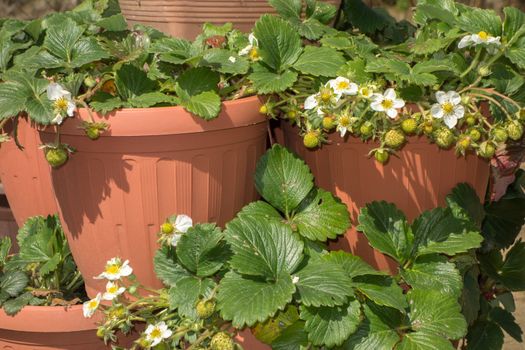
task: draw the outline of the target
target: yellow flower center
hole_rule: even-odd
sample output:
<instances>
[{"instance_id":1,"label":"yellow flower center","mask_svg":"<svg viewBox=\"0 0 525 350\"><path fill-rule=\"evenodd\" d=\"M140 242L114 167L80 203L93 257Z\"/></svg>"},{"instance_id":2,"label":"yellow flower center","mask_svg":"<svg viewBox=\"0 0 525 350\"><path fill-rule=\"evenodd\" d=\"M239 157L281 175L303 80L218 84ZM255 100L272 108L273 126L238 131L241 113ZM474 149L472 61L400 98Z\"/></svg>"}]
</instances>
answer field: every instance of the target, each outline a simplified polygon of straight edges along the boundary
<instances>
[{"instance_id":1,"label":"yellow flower center","mask_svg":"<svg viewBox=\"0 0 525 350\"><path fill-rule=\"evenodd\" d=\"M154 339L156 338L160 338L162 334L161 330L158 328L154 328L150 334L150 337Z\"/></svg>"},{"instance_id":2,"label":"yellow flower center","mask_svg":"<svg viewBox=\"0 0 525 350\"><path fill-rule=\"evenodd\" d=\"M478 34L479 38L483 41L487 41L488 40L490 36L487 32L483 31L480 31Z\"/></svg>"},{"instance_id":3,"label":"yellow flower center","mask_svg":"<svg viewBox=\"0 0 525 350\"><path fill-rule=\"evenodd\" d=\"M115 294L118 290L118 286L116 285L112 285L114 286L109 287L107 291L112 294Z\"/></svg>"},{"instance_id":4,"label":"yellow flower center","mask_svg":"<svg viewBox=\"0 0 525 350\"><path fill-rule=\"evenodd\" d=\"M349 88L350 84L346 81L340 81L337 86L339 90L344 90L348 88Z\"/></svg>"},{"instance_id":5,"label":"yellow flower center","mask_svg":"<svg viewBox=\"0 0 525 350\"><path fill-rule=\"evenodd\" d=\"M54 106L56 110L62 111L66 111L68 107L68 100L64 97L60 97L54 102Z\"/></svg>"},{"instance_id":6,"label":"yellow flower center","mask_svg":"<svg viewBox=\"0 0 525 350\"><path fill-rule=\"evenodd\" d=\"M367 88L362 88L361 91L361 95L365 96L365 97L370 95L370 90Z\"/></svg>"},{"instance_id":7,"label":"yellow flower center","mask_svg":"<svg viewBox=\"0 0 525 350\"><path fill-rule=\"evenodd\" d=\"M454 105L450 102L446 102L442 104L442 108L445 113L447 114L451 114L454 110Z\"/></svg>"},{"instance_id":8,"label":"yellow flower center","mask_svg":"<svg viewBox=\"0 0 525 350\"><path fill-rule=\"evenodd\" d=\"M393 108L394 104L394 102L393 101L389 99L386 99L381 102L382 107L386 110Z\"/></svg>"},{"instance_id":9,"label":"yellow flower center","mask_svg":"<svg viewBox=\"0 0 525 350\"><path fill-rule=\"evenodd\" d=\"M339 119L339 125L343 127L345 127L349 125L350 124L350 120L349 117L345 116L341 116Z\"/></svg>"},{"instance_id":10,"label":"yellow flower center","mask_svg":"<svg viewBox=\"0 0 525 350\"><path fill-rule=\"evenodd\" d=\"M111 264L113 265L108 265L105 272L109 274L117 274L119 272L120 266L115 264Z\"/></svg>"},{"instance_id":11,"label":"yellow flower center","mask_svg":"<svg viewBox=\"0 0 525 350\"><path fill-rule=\"evenodd\" d=\"M259 59L260 56L257 48L252 48L249 53L249 55L250 59L255 61L255 60Z\"/></svg>"},{"instance_id":12,"label":"yellow flower center","mask_svg":"<svg viewBox=\"0 0 525 350\"><path fill-rule=\"evenodd\" d=\"M98 303L97 300L91 300L88 305L90 309L96 309L98 307Z\"/></svg>"}]
</instances>

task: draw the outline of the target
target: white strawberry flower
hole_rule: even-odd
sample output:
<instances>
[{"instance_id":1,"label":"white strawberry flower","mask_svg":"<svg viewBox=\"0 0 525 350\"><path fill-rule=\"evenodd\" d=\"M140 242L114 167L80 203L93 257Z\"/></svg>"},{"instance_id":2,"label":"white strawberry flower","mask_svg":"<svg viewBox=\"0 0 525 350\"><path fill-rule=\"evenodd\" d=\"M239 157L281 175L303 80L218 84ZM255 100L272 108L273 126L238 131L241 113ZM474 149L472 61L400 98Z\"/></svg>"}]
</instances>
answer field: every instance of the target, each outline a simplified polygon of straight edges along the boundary
<instances>
[{"instance_id":1,"label":"white strawberry flower","mask_svg":"<svg viewBox=\"0 0 525 350\"><path fill-rule=\"evenodd\" d=\"M96 297L95 298L90 300L83 303L83 316L86 318L91 318L100 305L101 297L101 293L98 293Z\"/></svg>"},{"instance_id":2,"label":"white strawberry flower","mask_svg":"<svg viewBox=\"0 0 525 350\"><path fill-rule=\"evenodd\" d=\"M154 325L152 324L148 325L145 331L145 338L148 342L151 347L155 346L162 342L162 341L171 337L173 333L168 327L165 322L162 321Z\"/></svg>"},{"instance_id":3,"label":"white strawberry flower","mask_svg":"<svg viewBox=\"0 0 525 350\"><path fill-rule=\"evenodd\" d=\"M340 116L337 121L337 130L340 134L341 137L344 137L348 131L350 127L350 117L346 114L344 114Z\"/></svg>"},{"instance_id":4,"label":"white strawberry flower","mask_svg":"<svg viewBox=\"0 0 525 350\"><path fill-rule=\"evenodd\" d=\"M471 46L483 45L497 47L501 46L501 37L495 37L484 31L481 31L476 34L470 34L463 37L458 44L458 48L462 49L463 48Z\"/></svg>"},{"instance_id":5,"label":"white strawberry flower","mask_svg":"<svg viewBox=\"0 0 525 350\"><path fill-rule=\"evenodd\" d=\"M94 279L106 279L110 281L115 281L120 279L124 277L130 276L134 270L129 265L129 261L125 259L124 263L120 258L112 258L111 260L107 261L104 272L103 272L98 276Z\"/></svg>"},{"instance_id":6,"label":"white strawberry flower","mask_svg":"<svg viewBox=\"0 0 525 350\"><path fill-rule=\"evenodd\" d=\"M72 99L70 92L66 90L59 84L53 82L48 85L47 90L47 98L51 101L53 101L53 105L55 116L51 123L60 125L63 121L66 116L73 117L76 109L76 106Z\"/></svg>"},{"instance_id":7,"label":"white strawberry flower","mask_svg":"<svg viewBox=\"0 0 525 350\"><path fill-rule=\"evenodd\" d=\"M251 54L250 55L250 57L253 51L254 53L254 49L257 50L258 46L258 41L254 34L252 33L250 33L248 38L249 42L249 45L248 45L240 51L239 50L239 55L243 56Z\"/></svg>"},{"instance_id":8,"label":"white strawberry flower","mask_svg":"<svg viewBox=\"0 0 525 350\"><path fill-rule=\"evenodd\" d=\"M457 92L453 91L446 92L442 91L438 91L436 94L436 99L438 103L434 104L431 109L431 113L433 117L439 119L443 119L444 123L451 129L457 125L459 119L463 118L465 113L465 108L461 104L461 96Z\"/></svg>"},{"instance_id":9,"label":"white strawberry flower","mask_svg":"<svg viewBox=\"0 0 525 350\"><path fill-rule=\"evenodd\" d=\"M118 297L120 295L124 293L126 289L124 287L120 287L117 283L110 281L106 284L106 291L103 295L102 298L107 301L111 301Z\"/></svg>"},{"instance_id":10,"label":"white strawberry flower","mask_svg":"<svg viewBox=\"0 0 525 350\"><path fill-rule=\"evenodd\" d=\"M372 102L371 107L374 111L386 113L389 118L394 119L398 116L398 109L405 107L405 101L397 97L395 90L390 88L383 93L385 94L374 93L371 98Z\"/></svg>"},{"instance_id":11,"label":"white strawberry flower","mask_svg":"<svg viewBox=\"0 0 525 350\"><path fill-rule=\"evenodd\" d=\"M358 92L358 85L352 82L348 79L343 77L338 77L338 78L328 81L327 85L328 85L333 89L334 93L340 96L343 95L356 95Z\"/></svg>"},{"instance_id":12,"label":"white strawberry flower","mask_svg":"<svg viewBox=\"0 0 525 350\"><path fill-rule=\"evenodd\" d=\"M173 226L174 229L171 235L170 243L172 246L176 246L183 234L187 232L193 226L193 222L191 218L186 215L182 214L177 216L174 218L170 218L169 221Z\"/></svg>"},{"instance_id":13,"label":"white strawberry flower","mask_svg":"<svg viewBox=\"0 0 525 350\"><path fill-rule=\"evenodd\" d=\"M320 93L318 93L307 97L304 103L304 109L307 110L315 110L319 116L323 116L325 114L324 113L321 108L319 103L320 99Z\"/></svg>"}]
</instances>

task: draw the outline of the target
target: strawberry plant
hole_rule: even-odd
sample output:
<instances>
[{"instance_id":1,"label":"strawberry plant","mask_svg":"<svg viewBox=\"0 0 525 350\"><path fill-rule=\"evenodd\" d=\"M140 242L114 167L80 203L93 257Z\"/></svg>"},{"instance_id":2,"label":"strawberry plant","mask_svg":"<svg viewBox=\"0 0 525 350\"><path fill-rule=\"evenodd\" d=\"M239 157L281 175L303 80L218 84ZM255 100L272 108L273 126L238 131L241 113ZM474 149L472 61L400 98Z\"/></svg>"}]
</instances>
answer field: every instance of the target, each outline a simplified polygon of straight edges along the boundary
<instances>
[{"instance_id":1,"label":"strawberry plant","mask_svg":"<svg viewBox=\"0 0 525 350\"><path fill-rule=\"evenodd\" d=\"M503 19L493 11L469 7L452 1L419 1L414 14L414 26L396 22L379 10L366 7L360 0L344 2L338 24L339 31L327 27L317 32L315 45L307 44L302 50L298 45L302 39L312 39L308 34L297 30L297 22L303 8L298 0L289 6L279 1L272 2L284 20L264 16L256 25L253 33L264 38L260 43L261 51L283 53L285 66L276 66L272 58L261 54L259 64L281 77L273 80L271 84L279 84L278 101L272 102L275 107L274 113L298 125L306 147L316 148L327 142L327 134L337 131L342 138L357 137L365 141L372 140L379 145L370 151L379 161L386 162L389 154L401 148L409 136L424 136L441 148L448 149L454 147L459 156L474 152L485 158L492 158L499 146L521 140L523 135L524 101L522 94L524 61L521 56L525 31L523 14L519 9L507 7ZM260 93L269 92L259 82L257 74L249 76ZM260 29L280 26L270 38ZM278 51L271 47L278 43L282 44ZM281 40L281 33L291 33ZM314 143L311 135L316 135Z\"/></svg>"},{"instance_id":2,"label":"strawberry plant","mask_svg":"<svg viewBox=\"0 0 525 350\"><path fill-rule=\"evenodd\" d=\"M517 267L523 244L519 242L506 260L490 258L491 262L502 263L490 271L498 274L487 286L485 277L478 280L477 275L487 264L482 256L492 240L499 241L498 249L506 247L494 233L507 229L511 243L525 216L520 209L522 198L492 203L485 210L469 185L461 184L450 194L447 207L430 210L411 222L392 203L372 202L360 211L358 228L374 248L395 260L399 266L397 275L391 276L373 268L358 257L347 252L327 250L328 241L346 232L350 225L347 209L336 197L316 187L308 167L294 155L280 146L274 146L258 163L254 184L263 199L245 206L223 230L212 224L194 224L186 215L171 216L161 227L158 240L163 244L155 259L155 270L167 288L157 291L144 289L134 278L122 278L116 283L135 297L130 299L122 292L112 299L112 306L101 306L107 318L98 333L108 341L114 340L117 331L130 331L135 324L145 322L147 327L136 344L136 348L166 347L224 349L240 348L233 343L238 330L250 328L255 336L275 349L429 349L454 349L452 341L459 340L466 349L479 349L478 333L490 326L498 325L492 333L500 334L499 326L520 340L521 333L508 310L497 308L496 298L490 301L496 309L490 319L483 315L487 308L481 300L485 300L487 290L502 292L496 297L511 305L509 292L520 288ZM514 207L512 216L501 213ZM514 283L503 289L503 281Z\"/></svg>"},{"instance_id":3,"label":"strawberry plant","mask_svg":"<svg viewBox=\"0 0 525 350\"><path fill-rule=\"evenodd\" d=\"M17 238L19 252L15 254L10 253L12 243L9 237L2 238L0 242L0 306L7 315L16 315L24 306L31 305L62 306L78 304L84 296L83 287L83 279L77 269L57 216L48 217L34 217L29 219L19 231Z\"/></svg>"}]
</instances>

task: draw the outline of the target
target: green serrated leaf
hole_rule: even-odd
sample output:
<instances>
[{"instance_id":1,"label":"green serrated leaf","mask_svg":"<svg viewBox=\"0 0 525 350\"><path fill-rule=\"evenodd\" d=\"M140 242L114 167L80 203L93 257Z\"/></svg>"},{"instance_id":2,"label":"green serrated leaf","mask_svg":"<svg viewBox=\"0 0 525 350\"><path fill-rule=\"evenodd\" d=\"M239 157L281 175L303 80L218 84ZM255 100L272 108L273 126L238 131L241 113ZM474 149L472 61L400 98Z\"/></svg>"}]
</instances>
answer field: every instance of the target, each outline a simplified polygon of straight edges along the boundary
<instances>
[{"instance_id":1,"label":"green serrated leaf","mask_svg":"<svg viewBox=\"0 0 525 350\"><path fill-rule=\"evenodd\" d=\"M188 95L192 96L196 96L201 94L205 92L213 92L217 91L217 86L220 80L220 76L218 72L213 72L210 68L204 67L199 67L186 70L177 80L179 87L185 91Z\"/></svg>"},{"instance_id":2,"label":"green serrated leaf","mask_svg":"<svg viewBox=\"0 0 525 350\"><path fill-rule=\"evenodd\" d=\"M210 120L216 118L219 114L221 110L221 98L216 92L212 91L206 91L208 92L203 92L197 95L192 96L187 100L182 100L182 104L187 110L195 115L200 117L206 120Z\"/></svg>"},{"instance_id":3,"label":"green serrated leaf","mask_svg":"<svg viewBox=\"0 0 525 350\"><path fill-rule=\"evenodd\" d=\"M176 283L169 291L169 301L171 309L175 309L182 315L191 318L196 319L197 315L195 307L201 296L205 299L211 296L216 285L212 279L199 279L192 276L183 278Z\"/></svg>"},{"instance_id":4,"label":"green serrated leaf","mask_svg":"<svg viewBox=\"0 0 525 350\"><path fill-rule=\"evenodd\" d=\"M159 92L150 92L132 98L128 102L132 107L137 108L147 108L155 106L159 104L173 104L174 100L172 97ZM116 100L114 104L119 104Z\"/></svg>"},{"instance_id":5,"label":"green serrated leaf","mask_svg":"<svg viewBox=\"0 0 525 350\"><path fill-rule=\"evenodd\" d=\"M56 253L40 267L39 272L42 276L45 276L52 272L56 270L62 259L62 257L60 253Z\"/></svg>"},{"instance_id":6,"label":"green serrated leaf","mask_svg":"<svg viewBox=\"0 0 525 350\"><path fill-rule=\"evenodd\" d=\"M222 73L229 74L246 74L248 71L250 65L248 59L237 54L229 50L221 49L215 49L207 50L203 56L203 61L201 64L212 68Z\"/></svg>"},{"instance_id":7,"label":"green serrated leaf","mask_svg":"<svg viewBox=\"0 0 525 350\"><path fill-rule=\"evenodd\" d=\"M116 73L115 84L119 94L124 100L130 100L146 93L153 92L157 85L156 82L147 78L147 73L143 70L131 64L124 64Z\"/></svg>"},{"instance_id":8,"label":"green serrated leaf","mask_svg":"<svg viewBox=\"0 0 525 350\"><path fill-rule=\"evenodd\" d=\"M350 227L350 215L346 206L338 199L330 193L320 189L313 189L310 193L303 201L296 210L297 214L292 219L292 223L297 225L297 230L300 235L311 240L325 241L328 239L333 239L340 235L344 234Z\"/></svg>"},{"instance_id":9,"label":"green serrated leaf","mask_svg":"<svg viewBox=\"0 0 525 350\"><path fill-rule=\"evenodd\" d=\"M109 113L124 106L125 103L118 97L114 97L113 95L103 92L98 91L95 95L91 101L90 105L95 111L100 113L104 115Z\"/></svg>"},{"instance_id":10,"label":"green serrated leaf","mask_svg":"<svg viewBox=\"0 0 525 350\"><path fill-rule=\"evenodd\" d=\"M283 310L292 299L295 287L289 274L284 273L279 276L275 282L268 282L254 278L244 277L234 272L228 272L220 282L219 289L217 296L218 306L224 319L231 320L234 327L241 328L245 326L252 326L258 322L263 322L274 315L279 310Z\"/></svg>"},{"instance_id":11,"label":"green serrated leaf","mask_svg":"<svg viewBox=\"0 0 525 350\"><path fill-rule=\"evenodd\" d=\"M270 71L266 68L260 65L254 67L254 72L249 75L248 78L253 83L254 87L258 92L260 94L268 94L280 92L284 91L292 86L296 81L298 77L297 73L293 71L286 71L282 73L275 73Z\"/></svg>"},{"instance_id":12,"label":"green serrated leaf","mask_svg":"<svg viewBox=\"0 0 525 350\"><path fill-rule=\"evenodd\" d=\"M357 229L365 234L371 246L395 259L401 264L404 264L410 255L410 250L414 238L411 230L404 215L394 204L383 202L372 202L362 209L359 215L359 225Z\"/></svg>"},{"instance_id":13,"label":"green serrated leaf","mask_svg":"<svg viewBox=\"0 0 525 350\"><path fill-rule=\"evenodd\" d=\"M255 181L256 188L263 198L284 214L290 214L306 197L313 187L313 177L307 165L300 159L285 148L279 145L274 145L258 162L256 170Z\"/></svg>"},{"instance_id":14,"label":"green serrated leaf","mask_svg":"<svg viewBox=\"0 0 525 350\"><path fill-rule=\"evenodd\" d=\"M384 275L384 273L375 269L366 263L359 257L343 251L337 251L335 252L331 252L322 258L326 260L340 265L349 277L352 278L359 276L370 275Z\"/></svg>"},{"instance_id":15,"label":"green serrated leaf","mask_svg":"<svg viewBox=\"0 0 525 350\"><path fill-rule=\"evenodd\" d=\"M27 286L29 280L26 274L22 271L9 271L0 277L0 291L7 294L12 297L16 297L21 294L21 293Z\"/></svg>"},{"instance_id":16,"label":"green serrated leaf","mask_svg":"<svg viewBox=\"0 0 525 350\"><path fill-rule=\"evenodd\" d=\"M26 100L30 93L29 89L25 89L23 85L15 82L8 82L0 83L0 120L16 116L22 111L24 110Z\"/></svg>"},{"instance_id":17,"label":"green serrated leaf","mask_svg":"<svg viewBox=\"0 0 525 350\"><path fill-rule=\"evenodd\" d=\"M353 296L352 281L347 275L341 266L334 263L328 260L322 259L311 259L306 265L293 276L298 279L296 285L302 305L318 307L321 306L333 306L345 304L349 297Z\"/></svg>"},{"instance_id":18,"label":"green serrated leaf","mask_svg":"<svg viewBox=\"0 0 525 350\"><path fill-rule=\"evenodd\" d=\"M521 343L523 342L523 332L520 326L517 322L516 319L512 313L506 310L499 307L495 307L490 310L489 318L496 323L510 336L518 342Z\"/></svg>"},{"instance_id":19,"label":"green serrated leaf","mask_svg":"<svg viewBox=\"0 0 525 350\"><path fill-rule=\"evenodd\" d=\"M331 307L301 307L300 318L306 321L305 325L305 329L308 334L308 338L314 345L330 347L340 345L352 334L356 331L361 321L361 310L359 301L354 300L349 303L341 306Z\"/></svg>"},{"instance_id":20,"label":"green serrated leaf","mask_svg":"<svg viewBox=\"0 0 525 350\"><path fill-rule=\"evenodd\" d=\"M394 330L402 324L402 315L396 310L391 308L378 306L372 303L363 304L363 309L365 318L356 332L347 339L343 345L341 350L392 350L400 340L399 334Z\"/></svg>"},{"instance_id":21,"label":"green serrated leaf","mask_svg":"<svg viewBox=\"0 0 525 350\"><path fill-rule=\"evenodd\" d=\"M450 340L435 334L426 332L415 332L411 333L405 334L401 342L396 346L396 350L453 350L455 349L450 341Z\"/></svg>"},{"instance_id":22,"label":"green serrated leaf","mask_svg":"<svg viewBox=\"0 0 525 350\"><path fill-rule=\"evenodd\" d=\"M258 40L261 58L263 62L277 72L281 72L295 63L302 52L300 36L290 23L278 17L269 15L263 15L257 22L254 29L255 36Z\"/></svg>"},{"instance_id":23,"label":"green serrated leaf","mask_svg":"<svg viewBox=\"0 0 525 350\"><path fill-rule=\"evenodd\" d=\"M458 20L458 24L460 28L469 33L476 33L484 31L494 36L500 36L502 29L502 23L501 19L495 11L490 9L470 8L469 7L468 11L464 11L461 15Z\"/></svg>"},{"instance_id":24,"label":"green serrated leaf","mask_svg":"<svg viewBox=\"0 0 525 350\"><path fill-rule=\"evenodd\" d=\"M315 76L320 76L333 77L337 76L339 69L344 65L346 61L341 53L335 49L326 47L307 46L299 58L294 64L293 67L304 74L309 74Z\"/></svg>"},{"instance_id":25,"label":"green serrated leaf","mask_svg":"<svg viewBox=\"0 0 525 350\"><path fill-rule=\"evenodd\" d=\"M431 290L418 290L414 289L407 294L410 306L410 311L409 315L412 327L416 331L436 335L454 340L465 336L467 329L467 324L461 312L461 308L456 297L443 294L437 291Z\"/></svg>"},{"instance_id":26,"label":"green serrated leaf","mask_svg":"<svg viewBox=\"0 0 525 350\"><path fill-rule=\"evenodd\" d=\"M404 296L403 291L391 277L385 276L378 276L368 275L366 276L358 276L353 279L354 286L358 291L366 296L370 300L379 305L394 308L404 313L407 306L408 306L405 295Z\"/></svg>"},{"instance_id":27,"label":"green serrated leaf","mask_svg":"<svg viewBox=\"0 0 525 350\"><path fill-rule=\"evenodd\" d=\"M246 216L247 217L257 218L258 220L267 221L274 221L283 222L283 219L277 210L267 203L262 201L257 201L249 204L242 209L237 215L237 217L241 218Z\"/></svg>"},{"instance_id":28,"label":"green serrated leaf","mask_svg":"<svg viewBox=\"0 0 525 350\"><path fill-rule=\"evenodd\" d=\"M33 295L29 292L27 292L15 298L7 300L2 304L2 308L7 315L12 316L16 315L22 308L28 305L33 298Z\"/></svg>"},{"instance_id":29,"label":"green serrated leaf","mask_svg":"<svg viewBox=\"0 0 525 350\"><path fill-rule=\"evenodd\" d=\"M170 257L167 254L167 248L163 248L158 250L154 258L154 270L156 275L165 285L170 286L174 286L181 280L190 276L189 272L187 271Z\"/></svg>"},{"instance_id":30,"label":"green serrated leaf","mask_svg":"<svg viewBox=\"0 0 525 350\"><path fill-rule=\"evenodd\" d=\"M272 342L272 350L303 350L308 344L308 335L305 330L305 323L302 321L297 321L292 325L283 330L280 336Z\"/></svg>"},{"instance_id":31,"label":"green serrated leaf","mask_svg":"<svg viewBox=\"0 0 525 350\"><path fill-rule=\"evenodd\" d=\"M454 216L466 219L471 220L476 224L476 227L481 228L481 225L485 217L485 210L475 190L469 185L465 183L457 185L446 198L448 206L452 209Z\"/></svg>"},{"instance_id":32,"label":"green serrated leaf","mask_svg":"<svg viewBox=\"0 0 525 350\"><path fill-rule=\"evenodd\" d=\"M457 297L461 294L462 286L462 279L459 272L453 263L448 262L446 258L437 256L428 256L418 260L409 268L400 271L400 275L413 289L428 289L438 291L442 293Z\"/></svg>"},{"instance_id":33,"label":"green serrated leaf","mask_svg":"<svg viewBox=\"0 0 525 350\"><path fill-rule=\"evenodd\" d=\"M283 17L289 20L294 20L292 19L300 20L302 9L302 0L269 0L269 4L276 9L279 14Z\"/></svg>"},{"instance_id":34,"label":"green serrated leaf","mask_svg":"<svg viewBox=\"0 0 525 350\"><path fill-rule=\"evenodd\" d=\"M200 224L189 229L187 233L183 235L177 245L177 256L182 265L200 277L205 277L214 275L226 262L229 256L229 252L223 240L223 234L219 228L212 224Z\"/></svg>"},{"instance_id":35,"label":"green serrated leaf","mask_svg":"<svg viewBox=\"0 0 525 350\"><path fill-rule=\"evenodd\" d=\"M504 340L504 336L503 332L499 326L495 323L490 321L480 320L479 319L469 331L467 338L467 350L476 350L499 349L503 349Z\"/></svg>"},{"instance_id":36,"label":"green serrated leaf","mask_svg":"<svg viewBox=\"0 0 525 350\"><path fill-rule=\"evenodd\" d=\"M290 274L296 269L302 260L303 256L302 252L304 245L292 232L290 226L277 222L266 222L258 220L254 218L244 216L228 223L225 233L226 239L231 246L234 254L231 260L231 264L234 269L240 273L255 276L260 276L275 280L284 272Z\"/></svg>"}]
</instances>

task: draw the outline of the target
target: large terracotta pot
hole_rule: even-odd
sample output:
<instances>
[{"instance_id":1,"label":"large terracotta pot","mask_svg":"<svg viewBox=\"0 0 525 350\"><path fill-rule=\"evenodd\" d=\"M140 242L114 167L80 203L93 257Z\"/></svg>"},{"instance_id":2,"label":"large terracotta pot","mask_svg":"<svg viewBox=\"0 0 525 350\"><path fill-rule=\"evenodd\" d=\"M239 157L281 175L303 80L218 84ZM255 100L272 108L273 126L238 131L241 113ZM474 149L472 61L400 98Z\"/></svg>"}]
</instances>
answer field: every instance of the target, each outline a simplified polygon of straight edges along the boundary
<instances>
[{"instance_id":1,"label":"large terracotta pot","mask_svg":"<svg viewBox=\"0 0 525 350\"><path fill-rule=\"evenodd\" d=\"M202 0L198 1L178 0L119 0L120 6L130 25L140 23L154 27L168 34L193 40L201 31L203 24L207 22L218 24L232 22L236 28L248 32L261 15L265 13L274 12L273 8L268 4L268 0ZM329 0L325 2L339 6L342 0Z\"/></svg>"},{"instance_id":2,"label":"large terracotta pot","mask_svg":"<svg viewBox=\"0 0 525 350\"><path fill-rule=\"evenodd\" d=\"M222 225L232 218L246 204L256 198L253 180L256 162L266 149L267 121L259 112L260 102L256 96L224 103L221 115L217 119L207 122L190 114L180 107L169 107L142 109L126 109L115 112L109 118L95 114L95 121L104 121L110 124L110 130L97 141L89 140L78 127L82 121L90 117L85 109L76 118L67 120L61 128L61 141L75 147L77 151L62 168L52 171L52 180L64 228L75 260L86 281L86 289L91 298L104 288L105 282L91 278L103 270L106 261L113 257L128 258L140 282L153 287L161 287L153 272L153 258L156 251L159 227L171 214L187 214L196 222L215 222ZM41 131L43 140L53 140L52 130Z\"/></svg>"},{"instance_id":3,"label":"large terracotta pot","mask_svg":"<svg viewBox=\"0 0 525 350\"><path fill-rule=\"evenodd\" d=\"M28 306L24 308L14 317L6 315L4 311L0 309L0 349L7 350L57 350L61 349L68 350L102 350L111 349L111 347L106 347L101 339L96 336L96 331L98 318L88 319L84 318L82 312L82 305L77 305L69 308L60 307Z\"/></svg>"},{"instance_id":4,"label":"large terracotta pot","mask_svg":"<svg viewBox=\"0 0 525 350\"><path fill-rule=\"evenodd\" d=\"M17 245L16 237L18 229L18 227L15 221L11 211L9 208L5 207L0 203L0 238L8 235L11 239L13 251L14 252L18 250ZM1 203L1 197L0 200Z\"/></svg>"},{"instance_id":5,"label":"large terracotta pot","mask_svg":"<svg viewBox=\"0 0 525 350\"><path fill-rule=\"evenodd\" d=\"M445 204L445 198L458 183L466 182L474 187L479 197L483 199L486 191L490 172L488 162L472 154L465 157L456 157L454 150L441 150L435 145L429 143L426 137L412 137L406 145L384 166L367 156L370 150L378 146L370 143L364 143L359 139L350 136L346 141L335 134L329 136L330 144L316 150L306 150L297 129L286 123L283 128L286 145L306 161L315 176L317 185L334 193L348 206L353 222L357 225L359 210L371 201L382 200L395 203L412 220L422 212ZM362 257L367 261L378 268L392 271L396 268L392 261L370 247L364 235L352 228L333 247L344 249Z\"/></svg>"},{"instance_id":6,"label":"large terracotta pot","mask_svg":"<svg viewBox=\"0 0 525 350\"><path fill-rule=\"evenodd\" d=\"M29 217L40 215L45 216L57 213L57 208L54 195L51 184L51 180L49 172L49 167L42 150L39 149L40 141L37 130L31 127L30 123L24 118L19 118L18 131L18 135L19 143L25 148L21 151L12 139L9 141L0 145L0 176L9 204L17 223L20 227Z\"/></svg>"}]
</instances>

